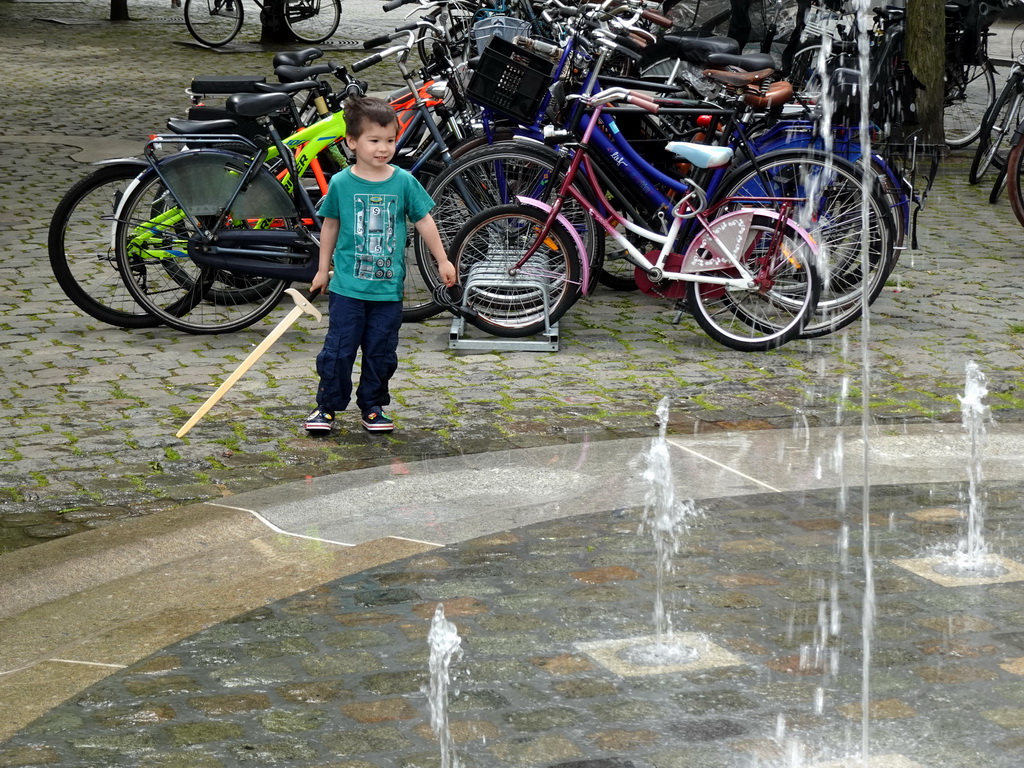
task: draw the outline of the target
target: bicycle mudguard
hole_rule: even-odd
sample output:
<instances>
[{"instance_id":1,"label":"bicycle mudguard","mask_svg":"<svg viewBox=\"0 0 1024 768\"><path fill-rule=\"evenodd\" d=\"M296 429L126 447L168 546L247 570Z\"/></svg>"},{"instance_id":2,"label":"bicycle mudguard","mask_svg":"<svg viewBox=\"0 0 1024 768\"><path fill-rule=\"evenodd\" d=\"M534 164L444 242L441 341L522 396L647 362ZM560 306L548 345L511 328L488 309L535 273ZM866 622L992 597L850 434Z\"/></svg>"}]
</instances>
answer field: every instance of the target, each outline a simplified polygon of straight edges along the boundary
<instances>
[{"instance_id":1,"label":"bicycle mudguard","mask_svg":"<svg viewBox=\"0 0 1024 768\"><path fill-rule=\"evenodd\" d=\"M122 157L120 158L112 158L91 162L90 165L95 166L122 165L127 165L138 166L140 170L149 167L149 163L144 159L136 157Z\"/></svg>"},{"instance_id":2,"label":"bicycle mudguard","mask_svg":"<svg viewBox=\"0 0 1024 768\"><path fill-rule=\"evenodd\" d=\"M730 253L735 254L751 228L751 223L755 216L762 216L779 221L782 215L770 209L746 208L722 215L709 222L710 233L706 230L698 234L689 244L685 253L680 272L695 273L728 269L733 266L732 262L722 250L722 246L726 246ZM791 217L789 221L790 226L809 242L813 244L813 257L817 256L819 249L815 239L794 221ZM703 256L700 251L706 252Z\"/></svg>"},{"instance_id":3,"label":"bicycle mudguard","mask_svg":"<svg viewBox=\"0 0 1024 768\"><path fill-rule=\"evenodd\" d=\"M557 220L565 227L572 237L581 257L581 279L583 295L588 295L590 287L590 255L583 243L582 239L576 229L563 215L559 213ZM535 199L517 195L516 199L520 204L536 208L547 214L552 210L552 206Z\"/></svg>"},{"instance_id":4,"label":"bicycle mudguard","mask_svg":"<svg viewBox=\"0 0 1024 768\"><path fill-rule=\"evenodd\" d=\"M247 169L249 159L241 155L214 149L200 149L183 151L157 161L155 168L170 193L178 204L191 216L223 215L225 204L237 193L231 208L232 216L242 219L263 219L290 218L296 215L295 203L281 184L266 168L261 169L243 191L238 188Z\"/></svg>"}]
</instances>

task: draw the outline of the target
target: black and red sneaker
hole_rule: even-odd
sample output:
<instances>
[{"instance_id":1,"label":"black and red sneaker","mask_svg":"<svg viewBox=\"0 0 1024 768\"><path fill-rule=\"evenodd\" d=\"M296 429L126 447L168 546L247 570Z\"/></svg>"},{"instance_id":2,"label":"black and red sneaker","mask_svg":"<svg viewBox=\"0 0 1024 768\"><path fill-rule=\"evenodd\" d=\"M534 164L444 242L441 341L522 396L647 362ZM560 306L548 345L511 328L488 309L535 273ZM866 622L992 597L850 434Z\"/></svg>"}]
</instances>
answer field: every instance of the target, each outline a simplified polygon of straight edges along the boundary
<instances>
[{"instance_id":1,"label":"black and red sneaker","mask_svg":"<svg viewBox=\"0 0 1024 768\"><path fill-rule=\"evenodd\" d=\"M390 432L394 430L394 422L383 411L381 407L376 406L363 412L361 420L362 426L367 430L373 432Z\"/></svg>"},{"instance_id":2,"label":"black and red sneaker","mask_svg":"<svg viewBox=\"0 0 1024 768\"><path fill-rule=\"evenodd\" d=\"M304 421L304 427L308 434L317 436L329 434L333 426L336 414L332 411L316 407Z\"/></svg>"}]
</instances>

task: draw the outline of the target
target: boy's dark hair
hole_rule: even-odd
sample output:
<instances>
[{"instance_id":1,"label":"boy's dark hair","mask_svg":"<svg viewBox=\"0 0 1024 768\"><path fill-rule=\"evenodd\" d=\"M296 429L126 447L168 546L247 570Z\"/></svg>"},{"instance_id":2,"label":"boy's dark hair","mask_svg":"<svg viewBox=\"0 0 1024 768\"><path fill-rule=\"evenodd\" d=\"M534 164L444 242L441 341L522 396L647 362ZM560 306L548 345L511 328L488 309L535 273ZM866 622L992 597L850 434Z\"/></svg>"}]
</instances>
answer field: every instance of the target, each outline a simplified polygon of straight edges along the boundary
<instances>
[{"instance_id":1,"label":"boy's dark hair","mask_svg":"<svg viewBox=\"0 0 1024 768\"><path fill-rule=\"evenodd\" d=\"M397 116L390 104L380 98L361 96L349 96L344 103L346 129L347 135L357 139L366 130L367 124L375 124L383 127L387 127L397 123Z\"/></svg>"}]
</instances>

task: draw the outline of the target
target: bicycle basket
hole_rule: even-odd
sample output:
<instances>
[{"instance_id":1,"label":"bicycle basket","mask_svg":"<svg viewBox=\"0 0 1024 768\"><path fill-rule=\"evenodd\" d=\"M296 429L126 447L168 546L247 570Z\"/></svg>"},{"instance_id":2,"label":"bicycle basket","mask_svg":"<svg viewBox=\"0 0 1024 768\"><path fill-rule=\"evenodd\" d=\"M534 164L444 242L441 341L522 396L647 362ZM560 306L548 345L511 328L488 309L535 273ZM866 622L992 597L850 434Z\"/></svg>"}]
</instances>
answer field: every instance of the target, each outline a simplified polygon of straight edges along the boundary
<instances>
[{"instance_id":1,"label":"bicycle basket","mask_svg":"<svg viewBox=\"0 0 1024 768\"><path fill-rule=\"evenodd\" d=\"M489 41L471 78L467 92L470 99L476 103L489 108L521 123L529 123L533 121L553 81L551 74L554 65L547 59L517 46L495 35Z\"/></svg>"},{"instance_id":2,"label":"bicycle basket","mask_svg":"<svg viewBox=\"0 0 1024 768\"><path fill-rule=\"evenodd\" d=\"M802 42L819 37L825 38L838 39L837 29L842 22L848 29L852 20L852 15L845 16L839 13L817 5L813 5L808 9L805 19L804 29L801 35Z\"/></svg>"},{"instance_id":3,"label":"bicycle basket","mask_svg":"<svg viewBox=\"0 0 1024 768\"><path fill-rule=\"evenodd\" d=\"M471 38L477 55L482 54L493 37L498 37L511 43L516 36L530 37L532 29L530 21L504 16L492 16L474 23L471 32Z\"/></svg>"}]
</instances>

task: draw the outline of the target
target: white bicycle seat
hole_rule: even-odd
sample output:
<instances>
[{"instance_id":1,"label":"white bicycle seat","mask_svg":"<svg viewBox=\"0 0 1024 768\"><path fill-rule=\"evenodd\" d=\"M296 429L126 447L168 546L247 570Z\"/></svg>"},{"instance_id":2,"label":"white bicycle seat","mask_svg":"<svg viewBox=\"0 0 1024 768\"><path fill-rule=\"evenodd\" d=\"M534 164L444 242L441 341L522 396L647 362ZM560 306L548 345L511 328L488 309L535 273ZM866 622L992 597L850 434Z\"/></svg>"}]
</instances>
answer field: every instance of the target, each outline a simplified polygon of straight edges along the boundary
<instances>
[{"instance_id":1,"label":"white bicycle seat","mask_svg":"<svg viewBox=\"0 0 1024 768\"><path fill-rule=\"evenodd\" d=\"M707 145L683 141L673 141L666 144L667 150L700 168L715 168L730 164L734 154L732 149L728 147Z\"/></svg>"}]
</instances>

